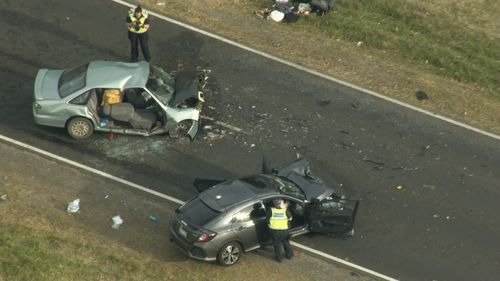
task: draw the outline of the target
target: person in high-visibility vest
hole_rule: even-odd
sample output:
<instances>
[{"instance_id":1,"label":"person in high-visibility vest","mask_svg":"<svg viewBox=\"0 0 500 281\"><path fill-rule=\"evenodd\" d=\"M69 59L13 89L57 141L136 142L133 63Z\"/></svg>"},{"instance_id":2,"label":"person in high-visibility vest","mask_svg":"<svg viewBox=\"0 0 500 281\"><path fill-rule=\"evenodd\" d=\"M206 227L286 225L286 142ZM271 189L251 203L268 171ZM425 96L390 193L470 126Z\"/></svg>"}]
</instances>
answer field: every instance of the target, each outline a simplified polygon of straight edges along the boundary
<instances>
[{"instance_id":1,"label":"person in high-visibility vest","mask_svg":"<svg viewBox=\"0 0 500 281\"><path fill-rule=\"evenodd\" d=\"M292 216L291 212L287 208L285 202L281 199L274 199L273 202L274 207L271 207L268 211L267 216L268 226L270 230L274 249L275 257L276 261L282 262L283 258L282 251L281 249L284 248L286 258L290 260L293 256L293 251L290 244L289 239L289 234L288 230L289 226L289 222L292 220Z\"/></svg>"},{"instance_id":2,"label":"person in high-visibility vest","mask_svg":"<svg viewBox=\"0 0 500 281\"><path fill-rule=\"evenodd\" d=\"M138 47L139 43L145 60L149 62L151 59L148 43L148 32L150 25L150 20L147 12L140 7L142 6L138 6L135 8L131 8L127 16L126 20L128 32L128 37L130 41L131 47L131 62L138 62Z\"/></svg>"}]
</instances>

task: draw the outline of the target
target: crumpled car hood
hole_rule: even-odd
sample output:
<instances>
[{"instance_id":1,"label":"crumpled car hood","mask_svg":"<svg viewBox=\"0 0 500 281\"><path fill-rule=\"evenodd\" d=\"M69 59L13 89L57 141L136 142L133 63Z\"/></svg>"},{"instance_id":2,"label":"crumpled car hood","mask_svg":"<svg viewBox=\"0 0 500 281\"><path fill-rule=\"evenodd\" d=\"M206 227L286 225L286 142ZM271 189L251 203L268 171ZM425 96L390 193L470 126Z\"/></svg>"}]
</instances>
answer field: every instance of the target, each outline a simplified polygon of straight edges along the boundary
<instances>
[{"instance_id":1,"label":"crumpled car hood","mask_svg":"<svg viewBox=\"0 0 500 281\"><path fill-rule=\"evenodd\" d=\"M299 159L288 166L278 171L278 176L283 177L293 182L299 186L304 192L306 196L306 199L310 201L315 198L321 200L325 198L330 197L335 194L334 190L326 186L320 179L316 178L311 174L309 164L305 159Z\"/></svg>"},{"instance_id":2,"label":"crumpled car hood","mask_svg":"<svg viewBox=\"0 0 500 281\"><path fill-rule=\"evenodd\" d=\"M174 96L170 103L170 105L174 107L177 106L186 100L190 98L198 98L199 82L200 76L202 72L194 70L190 71L181 72L176 75L175 89Z\"/></svg>"}]
</instances>

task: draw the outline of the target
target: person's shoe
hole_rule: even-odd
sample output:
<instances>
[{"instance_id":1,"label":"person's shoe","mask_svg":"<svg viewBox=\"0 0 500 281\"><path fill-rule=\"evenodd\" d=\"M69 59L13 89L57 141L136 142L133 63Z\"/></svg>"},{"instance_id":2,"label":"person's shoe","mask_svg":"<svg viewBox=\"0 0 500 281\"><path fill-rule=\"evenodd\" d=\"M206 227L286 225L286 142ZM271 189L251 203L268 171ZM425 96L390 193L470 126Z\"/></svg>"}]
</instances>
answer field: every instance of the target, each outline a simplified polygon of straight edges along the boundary
<instances>
[{"instance_id":1,"label":"person's shoe","mask_svg":"<svg viewBox=\"0 0 500 281\"><path fill-rule=\"evenodd\" d=\"M275 258L277 259L275 260L279 263L282 263L282 259Z\"/></svg>"}]
</instances>

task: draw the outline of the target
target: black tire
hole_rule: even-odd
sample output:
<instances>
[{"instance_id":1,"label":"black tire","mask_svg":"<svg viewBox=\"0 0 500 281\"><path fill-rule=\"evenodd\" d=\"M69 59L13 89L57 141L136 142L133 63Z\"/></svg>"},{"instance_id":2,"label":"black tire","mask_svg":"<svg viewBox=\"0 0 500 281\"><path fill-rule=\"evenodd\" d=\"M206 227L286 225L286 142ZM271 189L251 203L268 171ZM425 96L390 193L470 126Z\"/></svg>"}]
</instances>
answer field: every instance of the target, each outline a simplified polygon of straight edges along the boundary
<instances>
[{"instance_id":1,"label":"black tire","mask_svg":"<svg viewBox=\"0 0 500 281\"><path fill-rule=\"evenodd\" d=\"M90 137L93 133L94 129L94 127L92 123L89 119L81 117L73 117L67 124L67 131L70 136L75 139L86 139Z\"/></svg>"},{"instance_id":2,"label":"black tire","mask_svg":"<svg viewBox=\"0 0 500 281\"><path fill-rule=\"evenodd\" d=\"M219 250L219 251L217 255L217 260L220 265L225 266L229 266L233 265L239 261L241 257L242 253L243 254L241 246L236 242L230 242L226 244Z\"/></svg>"}]
</instances>

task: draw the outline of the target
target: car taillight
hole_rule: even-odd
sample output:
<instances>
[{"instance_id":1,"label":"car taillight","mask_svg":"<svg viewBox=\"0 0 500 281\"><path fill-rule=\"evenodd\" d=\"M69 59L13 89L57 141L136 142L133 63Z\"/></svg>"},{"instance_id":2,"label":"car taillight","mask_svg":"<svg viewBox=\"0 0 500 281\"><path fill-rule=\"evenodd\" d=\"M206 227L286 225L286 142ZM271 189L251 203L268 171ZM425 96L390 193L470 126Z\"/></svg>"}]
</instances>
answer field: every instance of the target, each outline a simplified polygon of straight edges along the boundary
<instances>
[{"instance_id":1,"label":"car taillight","mask_svg":"<svg viewBox=\"0 0 500 281\"><path fill-rule=\"evenodd\" d=\"M199 236L197 243L198 242L207 242L213 239L216 235L216 233L211 233L205 232L203 233Z\"/></svg>"}]
</instances>

